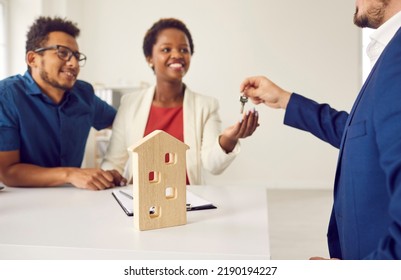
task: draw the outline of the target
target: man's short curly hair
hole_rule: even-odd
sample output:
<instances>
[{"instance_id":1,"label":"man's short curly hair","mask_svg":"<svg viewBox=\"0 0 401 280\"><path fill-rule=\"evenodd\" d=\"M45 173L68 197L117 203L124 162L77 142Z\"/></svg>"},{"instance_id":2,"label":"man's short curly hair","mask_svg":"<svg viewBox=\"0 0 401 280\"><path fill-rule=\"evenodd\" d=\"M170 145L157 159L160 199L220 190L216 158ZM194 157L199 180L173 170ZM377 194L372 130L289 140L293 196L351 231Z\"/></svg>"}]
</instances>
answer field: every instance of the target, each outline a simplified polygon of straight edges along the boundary
<instances>
[{"instance_id":1,"label":"man's short curly hair","mask_svg":"<svg viewBox=\"0 0 401 280\"><path fill-rule=\"evenodd\" d=\"M36 19L36 20L32 25L27 33L26 48L26 52L31 51L44 46L44 45L48 39L48 33L58 31L64 32L75 38L79 36L80 30L77 26L77 24L65 19L58 17L50 18L52 17L43 17L43 16Z\"/></svg>"},{"instance_id":2,"label":"man's short curly hair","mask_svg":"<svg viewBox=\"0 0 401 280\"><path fill-rule=\"evenodd\" d=\"M143 43L143 51L146 58L151 56L153 47L156 43L157 37L161 31L165 29L174 28L179 30L183 32L187 37L189 42L191 56L194 52L194 46L191 34L185 24L181 21L177 19L173 18L163 18L158 21L154 23L150 29L146 32Z\"/></svg>"}]
</instances>

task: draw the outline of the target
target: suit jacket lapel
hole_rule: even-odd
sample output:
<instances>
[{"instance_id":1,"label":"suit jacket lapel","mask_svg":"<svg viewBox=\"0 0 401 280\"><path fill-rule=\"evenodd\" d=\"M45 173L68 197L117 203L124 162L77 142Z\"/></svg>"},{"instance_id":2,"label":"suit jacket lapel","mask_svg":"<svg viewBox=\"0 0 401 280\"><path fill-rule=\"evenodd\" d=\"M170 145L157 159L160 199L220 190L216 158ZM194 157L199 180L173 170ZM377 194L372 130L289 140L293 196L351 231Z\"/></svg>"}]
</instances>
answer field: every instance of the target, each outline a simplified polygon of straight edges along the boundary
<instances>
[{"instance_id":1,"label":"suit jacket lapel","mask_svg":"<svg viewBox=\"0 0 401 280\"><path fill-rule=\"evenodd\" d=\"M186 88L184 97L183 106L183 115L184 121L183 119L184 133L184 141L187 145L192 144L193 144L194 137L196 134L195 127L197 126L195 125L196 117L195 119L196 113L196 109L195 102L193 94L191 94L189 89L187 88Z\"/></svg>"},{"instance_id":2,"label":"suit jacket lapel","mask_svg":"<svg viewBox=\"0 0 401 280\"><path fill-rule=\"evenodd\" d=\"M377 70L378 65L380 65L383 59L383 56L386 52L388 48L397 37L400 36L401 28L399 28L395 35L393 37L383 51L379 58L376 62L368 77L365 82L357 98L349 115L344 132L340 146L340 151L342 151L342 148L345 141L345 137L347 133L347 129L351 122L356 109L358 105L361 98L365 92L372 78L376 73L376 68Z\"/></svg>"},{"instance_id":3,"label":"suit jacket lapel","mask_svg":"<svg viewBox=\"0 0 401 280\"><path fill-rule=\"evenodd\" d=\"M362 97L367 89L368 86L372 78L375 74L377 66L379 62L380 58L379 59L374 66L365 82L362 87L354 103L350 113L346 122L344 132L342 136L339 153L337 163L337 164L334 187L334 196L336 196L338 185L339 175L340 177L341 171L341 163L343 152L343 148L345 141L348 129L349 126L352 120L356 110Z\"/></svg>"},{"instance_id":4,"label":"suit jacket lapel","mask_svg":"<svg viewBox=\"0 0 401 280\"><path fill-rule=\"evenodd\" d=\"M143 138L151 106L153 99L155 88L154 86L147 88L143 97L138 104L134 104L132 107L131 117L127 125L130 127L129 132L128 141L133 143L127 143L131 145Z\"/></svg>"},{"instance_id":5,"label":"suit jacket lapel","mask_svg":"<svg viewBox=\"0 0 401 280\"><path fill-rule=\"evenodd\" d=\"M370 82L372 76L375 74L376 68L377 63L376 63L362 87L354 103L350 113L347 120L345 127L346 125L346 127L342 136L342 138L340 146L340 151L342 151L342 149L345 139L345 137L347 133L347 129L351 122L354 115L356 109L366 89Z\"/></svg>"}]
</instances>

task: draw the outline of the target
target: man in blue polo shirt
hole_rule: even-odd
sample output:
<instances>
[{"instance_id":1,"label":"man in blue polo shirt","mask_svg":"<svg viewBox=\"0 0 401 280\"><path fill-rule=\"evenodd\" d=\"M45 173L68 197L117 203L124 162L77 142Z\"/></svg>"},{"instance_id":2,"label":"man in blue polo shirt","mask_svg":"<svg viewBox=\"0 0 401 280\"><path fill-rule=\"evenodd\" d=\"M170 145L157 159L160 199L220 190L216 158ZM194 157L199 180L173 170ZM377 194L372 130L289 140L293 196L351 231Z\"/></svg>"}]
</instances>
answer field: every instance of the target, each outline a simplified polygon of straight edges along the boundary
<instances>
[{"instance_id":1,"label":"man in blue polo shirt","mask_svg":"<svg viewBox=\"0 0 401 280\"><path fill-rule=\"evenodd\" d=\"M39 17L33 24L27 34L26 49L26 61L29 69L23 76L17 75L0 81L0 182L10 186L41 187L56 186L69 183L76 187L97 190L105 189L125 183L125 179L115 170L107 171L99 169L86 169L80 168L83 158L87 138L91 127L99 130L111 126L116 113L114 109L96 96L91 85L83 81L77 80L80 68L86 62L86 56L80 53L76 39L80 31L74 23L60 18Z\"/></svg>"}]
</instances>

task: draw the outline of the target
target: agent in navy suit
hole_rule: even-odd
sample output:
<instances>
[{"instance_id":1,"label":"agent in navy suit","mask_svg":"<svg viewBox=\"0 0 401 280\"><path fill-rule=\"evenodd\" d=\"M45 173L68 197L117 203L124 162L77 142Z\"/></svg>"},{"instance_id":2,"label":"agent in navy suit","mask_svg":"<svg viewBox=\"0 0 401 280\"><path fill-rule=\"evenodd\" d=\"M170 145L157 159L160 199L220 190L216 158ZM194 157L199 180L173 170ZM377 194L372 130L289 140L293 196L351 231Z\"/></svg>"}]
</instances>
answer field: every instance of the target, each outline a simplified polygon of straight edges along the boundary
<instances>
[{"instance_id":1,"label":"agent in navy suit","mask_svg":"<svg viewBox=\"0 0 401 280\"><path fill-rule=\"evenodd\" d=\"M284 124L309 132L339 149L339 155L334 188L334 202L328 232L328 243L331 258L348 259L401 259L401 29L401 1L391 0L362 0L356 2L356 11L354 21L359 27L371 27L377 29L373 37L377 38L377 42L371 42L382 46L382 50L356 100L350 113L335 110L326 104L320 104L294 93L283 90L265 77L250 77L241 84L241 90L256 103L264 103L270 107L286 109ZM321 259L319 256L311 259Z\"/></svg>"}]
</instances>

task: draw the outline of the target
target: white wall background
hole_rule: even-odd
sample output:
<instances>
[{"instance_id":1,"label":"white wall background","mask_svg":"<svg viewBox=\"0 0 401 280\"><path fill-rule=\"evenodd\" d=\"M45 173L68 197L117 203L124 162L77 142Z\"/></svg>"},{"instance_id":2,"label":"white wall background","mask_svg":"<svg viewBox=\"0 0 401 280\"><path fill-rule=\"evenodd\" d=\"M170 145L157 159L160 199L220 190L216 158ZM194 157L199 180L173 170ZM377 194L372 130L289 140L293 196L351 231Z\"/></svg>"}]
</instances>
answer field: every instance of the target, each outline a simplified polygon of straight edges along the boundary
<instances>
[{"instance_id":1,"label":"white wall background","mask_svg":"<svg viewBox=\"0 0 401 280\"><path fill-rule=\"evenodd\" d=\"M137 86L142 82L153 83L154 78L146 63L142 53L142 40L147 29L161 17L175 17L184 21L192 33L195 49L190 70L185 78L186 83L192 90L219 98L224 127L230 125L239 119L239 84L248 75L265 75L286 89L300 93L317 101L330 103L333 107L349 111L360 87L361 75L361 33L352 23L354 1L306 0L299 1L289 0L172 0L168 1L158 0L10 0L10 29L11 39L10 74L23 73L26 68L24 60L25 35L28 27L38 15L54 15L65 16L78 23L81 29L80 50L88 56L87 65L82 69L80 78L96 84L127 86ZM209 184L263 184L271 188L332 188L337 156L336 149L306 133L282 125L284 112L260 105L256 108L260 113L260 127L251 138L242 141L242 152L231 166L221 176L208 176Z\"/></svg>"}]
</instances>

